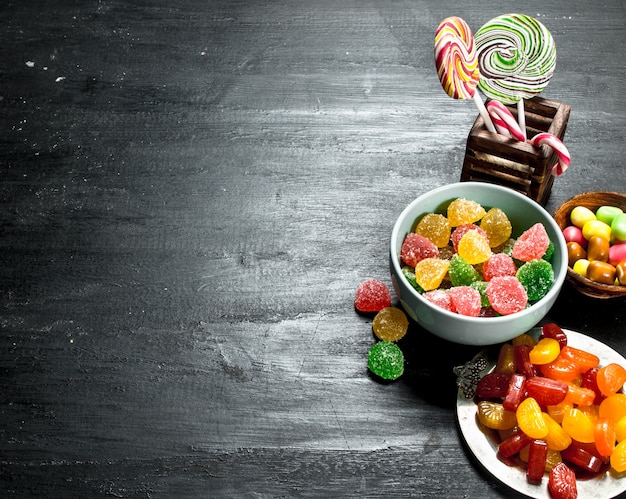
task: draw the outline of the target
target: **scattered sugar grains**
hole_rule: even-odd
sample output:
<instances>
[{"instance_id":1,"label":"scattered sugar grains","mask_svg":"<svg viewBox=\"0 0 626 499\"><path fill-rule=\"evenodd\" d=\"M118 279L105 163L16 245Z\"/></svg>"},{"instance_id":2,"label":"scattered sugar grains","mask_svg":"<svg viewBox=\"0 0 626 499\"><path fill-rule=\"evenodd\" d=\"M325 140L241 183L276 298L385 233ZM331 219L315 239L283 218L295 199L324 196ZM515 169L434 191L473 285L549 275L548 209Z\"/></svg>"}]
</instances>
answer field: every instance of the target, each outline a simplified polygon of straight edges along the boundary
<instances>
[{"instance_id":1,"label":"scattered sugar grains","mask_svg":"<svg viewBox=\"0 0 626 499\"><path fill-rule=\"evenodd\" d=\"M354 303L355 307L358 311L367 313L372 312L378 312L386 307L390 307L392 302L390 290L382 281L374 279L369 279L362 282L358 287L356 291Z\"/></svg>"}]
</instances>

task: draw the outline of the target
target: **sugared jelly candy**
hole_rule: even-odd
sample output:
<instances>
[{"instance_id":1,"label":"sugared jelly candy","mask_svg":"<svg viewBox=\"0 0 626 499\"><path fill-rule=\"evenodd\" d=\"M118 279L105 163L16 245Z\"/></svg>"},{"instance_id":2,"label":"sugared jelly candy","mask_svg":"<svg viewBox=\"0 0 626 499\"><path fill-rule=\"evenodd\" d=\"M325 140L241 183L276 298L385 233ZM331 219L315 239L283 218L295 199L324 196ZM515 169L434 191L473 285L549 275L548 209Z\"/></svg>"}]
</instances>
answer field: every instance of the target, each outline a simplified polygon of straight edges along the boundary
<instances>
[{"instance_id":1,"label":"sugared jelly candy","mask_svg":"<svg viewBox=\"0 0 626 499\"><path fill-rule=\"evenodd\" d=\"M425 290L428 291L433 290L439 287L447 273L450 263L449 261L436 258L426 258L417 263L414 270L417 284Z\"/></svg>"},{"instance_id":2,"label":"sugared jelly candy","mask_svg":"<svg viewBox=\"0 0 626 499\"><path fill-rule=\"evenodd\" d=\"M504 253L493 253L483 265L483 276L486 281L490 281L493 277L502 276L516 276L517 268L512 258Z\"/></svg>"},{"instance_id":3,"label":"sugared jelly candy","mask_svg":"<svg viewBox=\"0 0 626 499\"><path fill-rule=\"evenodd\" d=\"M550 240L544 226L540 223L536 223L528 229L522 233L515 243L512 252L512 257L518 260L526 262L532 260L542 258L548 248Z\"/></svg>"},{"instance_id":4,"label":"sugared jelly candy","mask_svg":"<svg viewBox=\"0 0 626 499\"><path fill-rule=\"evenodd\" d=\"M489 307L490 303L488 298L486 294L486 290L488 283L485 281L475 281L470 284L470 286L478 291L481 297L481 307Z\"/></svg>"},{"instance_id":5,"label":"sugared jelly candy","mask_svg":"<svg viewBox=\"0 0 626 499\"><path fill-rule=\"evenodd\" d=\"M494 248L504 243L510 238L512 231L512 226L510 221L504 211L499 208L491 208L484 216L480 222L480 226L486 233L491 247Z\"/></svg>"},{"instance_id":6,"label":"sugared jelly candy","mask_svg":"<svg viewBox=\"0 0 626 499\"><path fill-rule=\"evenodd\" d=\"M415 233L419 234L427 238L439 248L447 246L451 233L451 227L446 217L440 214L434 213L429 213L422 218L415 229Z\"/></svg>"},{"instance_id":7,"label":"sugared jelly candy","mask_svg":"<svg viewBox=\"0 0 626 499\"><path fill-rule=\"evenodd\" d=\"M570 213L570 219L572 224L582 229L582 228L588 221L592 220L596 220L596 214L588 208L583 206L575 206Z\"/></svg>"},{"instance_id":8,"label":"sugared jelly candy","mask_svg":"<svg viewBox=\"0 0 626 499\"><path fill-rule=\"evenodd\" d=\"M367 313L372 312L377 312L383 309L383 308L391 306L391 294L388 287L381 281L374 279L369 279L362 282L358 287L355 296L355 307L358 311Z\"/></svg>"},{"instance_id":9,"label":"sugared jelly candy","mask_svg":"<svg viewBox=\"0 0 626 499\"><path fill-rule=\"evenodd\" d=\"M402 268L402 273L412 287L419 293L423 293L424 291L417 283L415 277L414 269L412 267L404 266Z\"/></svg>"},{"instance_id":10,"label":"sugared jelly candy","mask_svg":"<svg viewBox=\"0 0 626 499\"><path fill-rule=\"evenodd\" d=\"M419 234L413 233L409 233L405 238L401 247L401 252L400 256L403 262L409 266L414 267L423 259L437 257L439 252L436 246L427 238Z\"/></svg>"},{"instance_id":11,"label":"sugared jelly candy","mask_svg":"<svg viewBox=\"0 0 626 499\"><path fill-rule=\"evenodd\" d=\"M495 311L503 315L508 315L523 310L526 306L528 299L525 289L519 281L515 277L509 276L502 276L500 277L495 277L487 284L486 293L492 307Z\"/></svg>"},{"instance_id":12,"label":"sugared jelly candy","mask_svg":"<svg viewBox=\"0 0 626 499\"><path fill-rule=\"evenodd\" d=\"M469 286L457 286L450 289L449 292L453 305L458 313L462 315L476 317L479 315L481 308L481 297L479 292L475 289Z\"/></svg>"},{"instance_id":13,"label":"sugared jelly candy","mask_svg":"<svg viewBox=\"0 0 626 499\"><path fill-rule=\"evenodd\" d=\"M516 276L522 285L526 290L528 300L535 301L544 297L551 288L554 282L554 272L551 264L543 259L538 260L533 260L523 264L517 271Z\"/></svg>"},{"instance_id":14,"label":"sugared jelly candy","mask_svg":"<svg viewBox=\"0 0 626 499\"><path fill-rule=\"evenodd\" d=\"M403 311L396 307L386 307L376 314L373 320L372 325L375 336L381 340L395 342L402 338L407 332L409 323L407 318Z\"/></svg>"},{"instance_id":15,"label":"sugared jelly candy","mask_svg":"<svg viewBox=\"0 0 626 499\"><path fill-rule=\"evenodd\" d=\"M404 370L404 355L398 346L393 342L380 341L372 346L368 354L368 367L373 373L381 378L388 380L395 380L403 374Z\"/></svg>"},{"instance_id":16,"label":"sugared jelly candy","mask_svg":"<svg viewBox=\"0 0 626 499\"><path fill-rule=\"evenodd\" d=\"M456 312L455 308L454 308L450 294L446 291L440 289L437 289L424 293L423 297L427 300L435 305L451 312Z\"/></svg>"},{"instance_id":17,"label":"sugared jelly candy","mask_svg":"<svg viewBox=\"0 0 626 499\"><path fill-rule=\"evenodd\" d=\"M478 203L476 201L459 198L452 201L448 207L447 212L447 217L452 227L456 227L460 225L473 223L479 221L486 213L485 209Z\"/></svg>"},{"instance_id":18,"label":"sugared jelly candy","mask_svg":"<svg viewBox=\"0 0 626 499\"><path fill-rule=\"evenodd\" d=\"M488 240L476 231L469 231L460 239L458 246L458 253L465 261L471 265L482 263L488 260L492 253Z\"/></svg>"},{"instance_id":19,"label":"sugared jelly candy","mask_svg":"<svg viewBox=\"0 0 626 499\"><path fill-rule=\"evenodd\" d=\"M473 230L477 231L484 237L488 240L487 234L482 228L477 225L473 224L465 224L455 228L451 235L451 241L453 245L455 253L458 252L458 245L461 239L468 231Z\"/></svg>"},{"instance_id":20,"label":"sugared jelly candy","mask_svg":"<svg viewBox=\"0 0 626 499\"><path fill-rule=\"evenodd\" d=\"M551 261L552 257L554 254L555 250L555 246L551 239L550 241L549 239L548 249L547 247L546 251L542 257L542 259L546 260L547 261Z\"/></svg>"},{"instance_id":21,"label":"sugared jelly candy","mask_svg":"<svg viewBox=\"0 0 626 499\"><path fill-rule=\"evenodd\" d=\"M473 266L468 263L459 255L455 254L450 261L448 272L452 286L469 286L472 282L481 280L481 275Z\"/></svg>"}]
</instances>

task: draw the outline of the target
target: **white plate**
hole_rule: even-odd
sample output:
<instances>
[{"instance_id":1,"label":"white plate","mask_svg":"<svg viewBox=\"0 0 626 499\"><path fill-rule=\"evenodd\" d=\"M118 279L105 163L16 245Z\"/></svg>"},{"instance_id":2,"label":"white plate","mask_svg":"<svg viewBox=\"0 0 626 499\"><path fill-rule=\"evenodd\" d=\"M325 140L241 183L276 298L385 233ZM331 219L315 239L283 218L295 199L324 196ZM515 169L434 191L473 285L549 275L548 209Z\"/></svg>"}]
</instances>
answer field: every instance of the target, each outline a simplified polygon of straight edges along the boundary
<instances>
[{"instance_id":1,"label":"white plate","mask_svg":"<svg viewBox=\"0 0 626 499\"><path fill-rule=\"evenodd\" d=\"M549 499L548 483L547 474L539 485L533 485L527 482L525 472L522 468L509 466L496 457L497 444L486 436L477 425L476 416L476 405L472 399L466 399L460 388L457 397L457 415L459 427L468 447L475 457L486 470L501 482L518 492L533 498ZM577 482L578 494L579 498L593 497L612 498L626 491L626 477L616 478L607 473L589 480L581 480ZM574 347L591 352L600 357L602 366L614 362L626 366L626 359L606 345L592 338L570 330L564 330L568 338L568 344ZM493 368L495 362L490 360L489 371ZM538 334L539 330L535 328L531 333Z\"/></svg>"}]
</instances>

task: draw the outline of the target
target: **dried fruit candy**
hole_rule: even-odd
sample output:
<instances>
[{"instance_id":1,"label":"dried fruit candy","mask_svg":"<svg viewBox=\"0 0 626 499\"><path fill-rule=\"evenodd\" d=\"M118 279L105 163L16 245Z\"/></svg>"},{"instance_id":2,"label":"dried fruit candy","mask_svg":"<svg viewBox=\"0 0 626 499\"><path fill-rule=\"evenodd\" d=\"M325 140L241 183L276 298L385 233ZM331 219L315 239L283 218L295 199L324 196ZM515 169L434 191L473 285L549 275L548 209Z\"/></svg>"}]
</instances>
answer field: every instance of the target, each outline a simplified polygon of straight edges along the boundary
<instances>
[{"instance_id":1,"label":"dried fruit candy","mask_svg":"<svg viewBox=\"0 0 626 499\"><path fill-rule=\"evenodd\" d=\"M357 288L355 296L355 307L358 311L366 313L379 311L386 307L391 306L392 300L389 288L381 281L374 279L369 279L362 282Z\"/></svg>"}]
</instances>

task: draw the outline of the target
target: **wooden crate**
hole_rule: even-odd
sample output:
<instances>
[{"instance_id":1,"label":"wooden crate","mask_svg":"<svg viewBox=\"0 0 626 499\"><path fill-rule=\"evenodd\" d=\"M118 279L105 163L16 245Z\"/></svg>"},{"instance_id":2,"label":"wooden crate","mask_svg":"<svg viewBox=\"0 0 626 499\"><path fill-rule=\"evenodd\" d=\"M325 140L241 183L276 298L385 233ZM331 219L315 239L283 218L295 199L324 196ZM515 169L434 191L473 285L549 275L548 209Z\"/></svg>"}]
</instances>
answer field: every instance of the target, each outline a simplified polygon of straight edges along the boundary
<instances>
[{"instance_id":1,"label":"wooden crate","mask_svg":"<svg viewBox=\"0 0 626 499\"><path fill-rule=\"evenodd\" d=\"M489 132L486 128L482 118L479 114L468 136L465 156L460 181L480 181L493 183L511 188L528 196L543 205L548 201L554 180L551 169L558 160L556 153L549 146L536 147L524 142ZM525 101L525 114L528 139L541 132L551 133L563 141L571 109L569 105L536 97ZM511 111L517 119L517 106L510 106Z\"/></svg>"}]
</instances>

